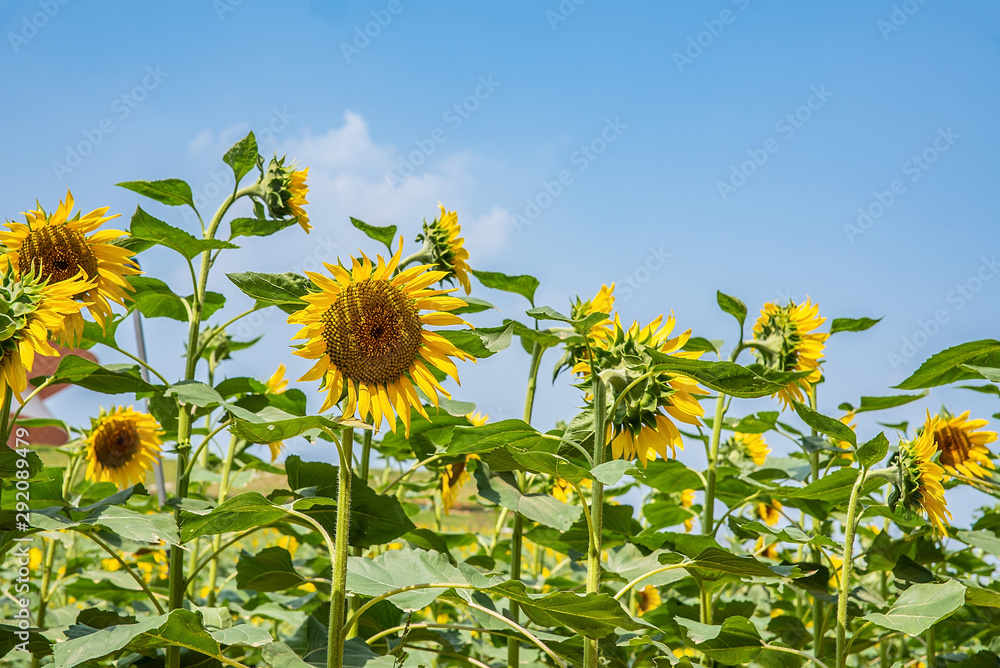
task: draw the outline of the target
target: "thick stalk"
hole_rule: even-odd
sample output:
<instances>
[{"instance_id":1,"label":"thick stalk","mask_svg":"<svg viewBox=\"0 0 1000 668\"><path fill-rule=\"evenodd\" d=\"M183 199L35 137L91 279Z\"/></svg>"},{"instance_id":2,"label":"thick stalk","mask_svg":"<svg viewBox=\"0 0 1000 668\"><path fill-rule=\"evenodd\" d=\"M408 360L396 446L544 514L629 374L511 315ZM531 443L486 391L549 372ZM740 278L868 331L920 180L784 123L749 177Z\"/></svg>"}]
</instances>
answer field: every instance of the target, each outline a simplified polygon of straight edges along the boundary
<instances>
[{"instance_id":1,"label":"thick stalk","mask_svg":"<svg viewBox=\"0 0 1000 668\"><path fill-rule=\"evenodd\" d=\"M365 430L363 434L362 452L360 460L359 474L359 478L367 484L369 477L370 462L372 443L372 430ZM364 548L360 547L354 547L352 551L353 556L362 557L364 553ZM356 612L359 601L355 598L351 600L350 610L352 614ZM356 627L352 627L347 633L348 639L355 636L357 632ZM438 519L438 529L440 532L440 524L439 513L435 505L435 514Z\"/></svg>"},{"instance_id":2,"label":"thick stalk","mask_svg":"<svg viewBox=\"0 0 1000 668\"><path fill-rule=\"evenodd\" d=\"M331 556L332 560L330 610L328 642L328 668L340 668L343 664L345 633L346 603L346 585L349 545L351 490L352 474L351 467L353 447L353 428L344 428L340 454L341 462L338 472L338 498L334 546L335 552Z\"/></svg>"},{"instance_id":3,"label":"thick stalk","mask_svg":"<svg viewBox=\"0 0 1000 668\"><path fill-rule=\"evenodd\" d=\"M10 425L9 421L12 402L13 392L12 387L6 385L2 406L0 409L0 436L3 440L3 444L9 446L10 436Z\"/></svg>"},{"instance_id":4,"label":"thick stalk","mask_svg":"<svg viewBox=\"0 0 1000 668\"><path fill-rule=\"evenodd\" d=\"M820 658L823 654L824 618L824 603L818 598L813 596L812 605L813 639L813 655ZM818 482L820 475L819 451L808 452L811 469L811 482ZM811 409L817 410L816 388L812 385L807 393ZM814 535L821 535L822 523L817 517L813 516L811 520L812 524L812 531ZM818 564L822 564L822 553L819 547L813 547L811 551L813 561ZM812 433L815 437L817 432L813 429Z\"/></svg>"},{"instance_id":5,"label":"thick stalk","mask_svg":"<svg viewBox=\"0 0 1000 668\"><path fill-rule=\"evenodd\" d=\"M45 629L45 621L49 600L52 593L49 589L52 569L54 562L56 541L52 539L46 541L43 565L43 569L41 585L39 591L40 596L39 607L36 620L37 626L42 629Z\"/></svg>"},{"instance_id":6,"label":"thick stalk","mask_svg":"<svg viewBox=\"0 0 1000 668\"><path fill-rule=\"evenodd\" d=\"M934 668L936 659L936 641L934 628L933 625L925 632L926 652L926 659L925 663L928 668Z\"/></svg>"},{"instance_id":7,"label":"thick stalk","mask_svg":"<svg viewBox=\"0 0 1000 668\"><path fill-rule=\"evenodd\" d=\"M523 520L520 514L514 512L511 543L510 579L516 581L521 580L521 574L523 542ZM535 342L532 347L532 353L524 409L524 422L530 423L532 417L534 397L537 385L537 377L543 350L540 344ZM518 638L508 638L508 666L518 667L520 663L520 646ZM520 607L518 603L512 600L509 605L511 618L514 623L520 623ZM523 472L517 472L518 489L524 492L525 477Z\"/></svg>"},{"instance_id":8,"label":"thick stalk","mask_svg":"<svg viewBox=\"0 0 1000 668\"><path fill-rule=\"evenodd\" d=\"M860 491L867 476L865 471L861 471L852 489L845 526L845 543L837 609L837 668L846 668L846 635L847 613L847 601L850 588L850 579L853 560L853 551L856 527L856 517Z\"/></svg>"},{"instance_id":9,"label":"thick stalk","mask_svg":"<svg viewBox=\"0 0 1000 668\"><path fill-rule=\"evenodd\" d=\"M604 485L596 479L592 481L591 517L594 529L590 535L588 554L587 593L596 593L600 590L601 576L601 561L603 530L603 511ZM606 387L602 379L592 371L594 406L594 451L593 456L594 468L604 463L605 450L606 412ZM600 661L598 640L584 639L584 668L597 668Z\"/></svg>"}]
</instances>

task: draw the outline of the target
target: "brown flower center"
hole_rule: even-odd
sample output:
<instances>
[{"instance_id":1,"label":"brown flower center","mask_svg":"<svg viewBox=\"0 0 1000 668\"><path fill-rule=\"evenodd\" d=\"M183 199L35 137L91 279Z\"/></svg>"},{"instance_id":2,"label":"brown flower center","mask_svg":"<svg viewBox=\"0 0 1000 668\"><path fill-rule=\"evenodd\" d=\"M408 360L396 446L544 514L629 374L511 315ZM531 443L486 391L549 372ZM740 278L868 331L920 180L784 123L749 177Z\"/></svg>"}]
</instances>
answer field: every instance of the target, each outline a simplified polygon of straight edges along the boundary
<instances>
[{"instance_id":1,"label":"brown flower center","mask_svg":"<svg viewBox=\"0 0 1000 668\"><path fill-rule=\"evenodd\" d=\"M422 324L413 301L387 280L370 279L349 284L321 318L324 325L323 336L326 346L326 354L345 377L358 383L370 384L384 384L396 381L416 360L422 341Z\"/></svg>"},{"instance_id":2,"label":"brown flower center","mask_svg":"<svg viewBox=\"0 0 1000 668\"><path fill-rule=\"evenodd\" d=\"M968 461L972 446L967 433L963 430L950 425L947 425L936 430L934 434L934 439L941 453L939 459L940 464L953 467Z\"/></svg>"},{"instance_id":3,"label":"brown flower center","mask_svg":"<svg viewBox=\"0 0 1000 668\"><path fill-rule=\"evenodd\" d=\"M140 448L140 436L137 427L131 419L107 419L99 426L94 434L94 451L97 461L105 468L115 469L125 465L131 461Z\"/></svg>"},{"instance_id":4,"label":"brown flower center","mask_svg":"<svg viewBox=\"0 0 1000 668\"><path fill-rule=\"evenodd\" d=\"M52 225L33 230L24 240L18 253L18 273L23 274L33 269L50 282L58 282L74 278L82 268L90 280L98 276L98 260L83 234L62 225Z\"/></svg>"}]
</instances>

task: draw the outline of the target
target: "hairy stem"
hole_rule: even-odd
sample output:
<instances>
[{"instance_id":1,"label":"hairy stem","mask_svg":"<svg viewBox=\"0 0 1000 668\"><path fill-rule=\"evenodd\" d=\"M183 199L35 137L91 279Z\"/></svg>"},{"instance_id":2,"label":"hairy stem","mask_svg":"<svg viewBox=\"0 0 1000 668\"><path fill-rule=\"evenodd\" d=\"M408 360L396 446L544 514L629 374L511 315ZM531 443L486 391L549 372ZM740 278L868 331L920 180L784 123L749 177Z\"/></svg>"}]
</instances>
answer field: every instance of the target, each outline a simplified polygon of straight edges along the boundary
<instances>
[{"instance_id":1,"label":"hairy stem","mask_svg":"<svg viewBox=\"0 0 1000 668\"><path fill-rule=\"evenodd\" d=\"M845 543L842 570L840 582L837 611L837 668L846 668L846 636L847 614L847 601L850 588L850 579L853 562L853 551L856 528L856 518L860 492L867 476L865 471L861 471L853 487L849 503L845 527Z\"/></svg>"}]
</instances>

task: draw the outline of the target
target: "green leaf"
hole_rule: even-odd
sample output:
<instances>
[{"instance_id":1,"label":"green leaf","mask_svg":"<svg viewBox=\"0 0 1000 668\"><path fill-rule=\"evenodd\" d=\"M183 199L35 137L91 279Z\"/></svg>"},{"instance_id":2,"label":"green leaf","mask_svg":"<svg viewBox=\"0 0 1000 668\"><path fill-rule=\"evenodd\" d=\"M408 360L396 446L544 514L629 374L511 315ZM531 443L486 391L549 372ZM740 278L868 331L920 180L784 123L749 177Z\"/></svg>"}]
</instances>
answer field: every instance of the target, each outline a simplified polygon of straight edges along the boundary
<instances>
[{"instance_id":1,"label":"green leaf","mask_svg":"<svg viewBox=\"0 0 1000 668\"><path fill-rule=\"evenodd\" d=\"M862 396L860 404L855 410L856 413L888 409L907 404L927 396L928 390L915 395L900 395L881 397L874 397Z\"/></svg>"},{"instance_id":2,"label":"green leaf","mask_svg":"<svg viewBox=\"0 0 1000 668\"><path fill-rule=\"evenodd\" d=\"M771 370L756 364L746 367L727 361L713 361L689 359L668 355L651 348L646 349L653 361L657 370L688 376L709 388L739 398L756 398L771 395L782 389L790 382L807 374L807 372L786 373Z\"/></svg>"},{"instance_id":3,"label":"green leaf","mask_svg":"<svg viewBox=\"0 0 1000 668\"><path fill-rule=\"evenodd\" d=\"M642 482L655 490L668 494L679 493L686 489L703 489L702 479L695 470L689 468L681 462L673 459L669 460L658 459L648 463L646 467L642 472Z\"/></svg>"},{"instance_id":4,"label":"green leaf","mask_svg":"<svg viewBox=\"0 0 1000 668\"><path fill-rule=\"evenodd\" d=\"M101 393L110 394L155 392L155 387L142 379L138 365L118 364L103 366L86 359L72 355L62 358L56 371L52 376L40 376L30 379L33 385L38 386L48 378L52 378L54 384L68 383L80 386Z\"/></svg>"},{"instance_id":5,"label":"green leaf","mask_svg":"<svg viewBox=\"0 0 1000 668\"><path fill-rule=\"evenodd\" d=\"M804 487L790 490L785 489L783 498L810 499L820 500L836 504L845 502L849 499L850 493L859 473L856 468L846 467L834 471L825 475Z\"/></svg>"},{"instance_id":6,"label":"green leaf","mask_svg":"<svg viewBox=\"0 0 1000 668\"><path fill-rule=\"evenodd\" d=\"M913 584L901 594L888 613L872 613L862 618L885 628L905 633L912 636L920 636L937 622L947 617L960 608L965 603L966 587L954 579L943 583Z\"/></svg>"},{"instance_id":7,"label":"green leaf","mask_svg":"<svg viewBox=\"0 0 1000 668\"><path fill-rule=\"evenodd\" d=\"M730 527L739 534L745 532L762 536L773 536L777 541L801 544L820 545L828 547L843 547L841 544L824 535L811 535L794 525L778 528L769 527L758 521L750 521L743 518L732 517L729 521Z\"/></svg>"},{"instance_id":8,"label":"green leaf","mask_svg":"<svg viewBox=\"0 0 1000 668\"><path fill-rule=\"evenodd\" d=\"M725 312L736 318L742 328L744 324L747 313L746 305L739 299L723 293L717 290L717 301L720 308Z\"/></svg>"},{"instance_id":9,"label":"green leaf","mask_svg":"<svg viewBox=\"0 0 1000 668\"><path fill-rule=\"evenodd\" d=\"M193 297L181 297L173 292L166 283L155 278L143 276L130 277L130 281L136 290L133 296L135 307L141 314L149 318L165 317L187 323L189 320L189 309L193 309ZM201 319L205 320L225 306L225 296L215 292L206 292Z\"/></svg>"},{"instance_id":10,"label":"green leaf","mask_svg":"<svg viewBox=\"0 0 1000 668\"><path fill-rule=\"evenodd\" d=\"M1000 369L993 367L979 366L968 364L963 364L961 367L974 371L993 383L1000 382Z\"/></svg>"},{"instance_id":11,"label":"green leaf","mask_svg":"<svg viewBox=\"0 0 1000 668\"><path fill-rule=\"evenodd\" d=\"M468 296L461 297L462 301L466 302L466 306L453 309L450 312L457 315L468 313L475 313L485 311L491 309L497 309L494 305L484 300Z\"/></svg>"},{"instance_id":12,"label":"green leaf","mask_svg":"<svg viewBox=\"0 0 1000 668\"><path fill-rule=\"evenodd\" d=\"M774 428L780 413L776 411L763 411L758 413L745 416L733 427L733 431L747 434L752 433L764 433Z\"/></svg>"},{"instance_id":13,"label":"green leaf","mask_svg":"<svg viewBox=\"0 0 1000 668\"><path fill-rule=\"evenodd\" d=\"M519 294L525 297L534 306L534 294L540 282L534 277L529 275L510 276L502 273L472 270L473 274L485 287Z\"/></svg>"},{"instance_id":14,"label":"green leaf","mask_svg":"<svg viewBox=\"0 0 1000 668\"><path fill-rule=\"evenodd\" d=\"M846 441L856 446L857 440L855 432L846 425L838 420L821 414L800 402L793 402L793 407L801 419L810 427L839 441Z\"/></svg>"},{"instance_id":15,"label":"green leaf","mask_svg":"<svg viewBox=\"0 0 1000 668\"><path fill-rule=\"evenodd\" d=\"M461 350L479 359L487 358L509 347L512 339L513 329L513 322L501 327L488 327L460 330L437 330L437 334L441 335Z\"/></svg>"},{"instance_id":16,"label":"green leaf","mask_svg":"<svg viewBox=\"0 0 1000 668\"><path fill-rule=\"evenodd\" d=\"M203 251L219 249L232 249L238 247L228 242L217 239L200 239L182 229L174 227L158 219L138 207L131 220L130 233L132 238L152 242L172 249L184 256L187 260L191 260Z\"/></svg>"},{"instance_id":17,"label":"green leaf","mask_svg":"<svg viewBox=\"0 0 1000 668\"><path fill-rule=\"evenodd\" d=\"M272 668L314 668L314 666L301 659L293 650L283 643L272 643L265 646L262 651L262 659Z\"/></svg>"},{"instance_id":18,"label":"green leaf","mask_svg":"<svg viewBox=\"0 0 1000 668\"><path fill-rule=\"evenodd\" d=\"M989 339L965 343L949 348L934 355L928 359L908 378L895 387L899 389L910 390L927 388L964 380L977 379L982 375L978 372L971 370L969 366L996 368L1000 367L1000 341Z\"/></svg>"},{"instance_id":19,"label":"green leaf","mask_svg":"<svg viewBox=\"0 0 1000 668\"><path fill-rule=\"evenodd\" d=\"M243 551L237 563L237 575L236 580L238 588L252 590L260 592L269 592L282 591L302 584L307 581L295 570L290 553L284 548L275 546L267 548L253 555Z\"/></svg>"},{"instance_id":20,"label":"green leaf","mask_svg":"<svg viewBox=\"0 0 1000 668\"><path fill-rule=\"evenodd\" d=\"M240 236L253 237L262 237L269 236L288 227L295 225L299 221L295 218L279 219L274 220L253 218L237 218L230 221L230 237L235 238Z\"/></svg>"},{"instance_id":21,"label":"green leaf","mask_svg":"<svg viewBox=\"0 0 1000 668\"><path fill-rule=\"evenodd\" d=\"M372 239L383 243L388 249L390 253L394 253L393 246L396 236L397 226L393 225L382 227L374 226L352 217L350 219L353 225Z\"/></svg>"},{"instance_id":22,"label":"green leaf","mask_svg":"<svg viewBox=\"0 0 1000 668\"><path fill-rule=\"evenodd\" d=\"M569 505L548 494L525 494L520 491L514 481L503 476L489 477L480 467L475 474L480 496L490 502L515 512L532 521L563 531L568 530L581 516L582 508L577 505Z\"/></svg>"},{"instance_id":23,"label":"green leaf","mask_svg":"<svg viewBox=\"0 0 1000 668\"><path fill-rule=\"evenodd\" d=\"M230 166L234 173L236 183L238 184L243 177L258 164L259 156L257 143L252 130L247 136L239 141L227 151L223 157L224 162Z\"/></svg>"},{"instance_id":24,"label":"green leaf","mask_svg":"<svg viewBox=\"0 0 1000 668\"><path fill-rule=\"evenodd\" d=\"M1000 539L992 531L984 530L976 531L958 531L956 537L963 542L971 546L981 549L989 555L1000 558Z\"/></svg>"},{"instance_id":25,"label":"green leaf","mask_svg":"<svg viewBox=\"0 0 1000 668\"><path fill-rule=\"evenodd\" d=\"M461 570L450 564L446 556L438 552L412 549L386 551L372 559L351 556L348 561L347 589L354 594L373 597L382 595L400 588L426 584L443 584L441 588L428 588L399 593L390 599L395 606L404 610L417 610L425 607L455 584L461 586L470 584ZM489 582L483 576L481 584L489 587Z\"/></svg>"},{"instance_id":26,"label":"green leaf","mask_svg":"<svg viewBox=\"0 0 1000 668\"><path fill-rule=\"evenodd\" d=\"M167 179L155 181L133 181L118 183L117 185L164 204L172 206L188 205L194 207L194 203L191 188L185 181L178 179Z\"/></svg>"},{"instance_id":27,"label":"green leaf","mask_svg":"<svg viewBox=\"0 0 1000 668\"><path fill-rule=\"evenodd\" d=\"M857 456L860 463L866 470L881 461L885 458L889 448L889 441L881 431L877 436L857 448Z\"/></svg>"},{"instance_id":28,"label":"green leaf","mask_svg":"<svg viewBox=\"0 0 1000 668\"><path fill-rule=\"evenodd\" d=\"M780 566L770 567L754 558L749 556L739 556L725 550L713 547L709 547L699 553L688 568L697 570L749 577L788 577L796 573L791 566Z\"/></svg>"},{"instance_id":29,"label":"green leaf","mask_svg":"<svg viewBox=\"0 0 1000 668\"><path fill-rule=\"evenodd\" d=\"M82 337L79 346L82 349L89 349L99 343L113 347L117 347L116 338L116 333L118 328L124 320L123 316L115 315L106 323L104 327L94 322L85 319Z\"/></svg>"},{"instance_id":30,"label":"green leaf","mask_svg":"<svg viewBox=\"0 0 1000 668\"><path fill-rule=\"evenodd\" d=\"M27 469L29 476L26 480L31 481L48 479L45 473L45 467L38 454L26 448L12 449L5 445L0 445L0 479L15 479L19 470ZM16 432L12 433L12 441Z\"/></svg>"},{"instance_id":31,"label":"green leaf","mask_svg":"<svg viewBox=\"0 0 1000 668\"><path fill-rule=\"evenodd\" d=\"M725 619L723 625L707 625L679 617L675 618L676 622L685 628L687 634L696 645L698 650L725 665L744 665L755 661L763 649L763 643L755 625L744 617L733 616Z\"/></svg>"},{"instance_id":32,"label":"green leaf","mask_svg":"<svg viewBox=\"0 0 1000 668\"><path fill-rule=\"evenodd\" d=\"M271 421L252 421L234 416L229 430L238 437L253 443L263 444L283 441L303 434L310 431L325 428L338 432L343 426L365 428L372 427L352 418L341 418L333 419L317 416L292 417L287 419Z\"/></svg>"},{"instance_id":33,"label":"green leaf","mask_svg":"<svg viewBox=\"0 0 1000 668\"><path fill-rule=\"evenodd\" d=\"M882 318L875 319L864 317L858 319L842 318L834 319L831 324L830 335L843 331L856 332L863 331L868 329L880 322Z\"/></svg>"},{"instance_id":34,"label":"green leaf","mask_svg":"<svg viewBox=\"0 0 1000 668\"><path fill-rule=\"evenodd\" d=\"M180 537L186 543L196 537L242 531L274 522L286 516L285 510L274 505L258 492L247 492L226 500L212 511L202 514L195 514L191 512L182 513L180 524Z\"/></svg>"},{"instance_id":35,"label":"green leaf","mask_svg":"<svg viewBox=\"0 0 1000 668\"><path fill-rule=\"evenodd\" d=\"M510 419L475 427L456 427L447 448L448 454L481 454L490 452L498 448L508 446L524 451L534 450L554 442L558 446L559 440L552 436L542 434L521 420Z\"/></svg>"},{"instance_id":36,"label":"green leaf","mask_svg":"<svg viewBox=\"0 0 1000 668\"><path fill-rule=\"evenodd\" d=\"M309 293L311 282L305 277L294 273L272 274L253 272L230 273L226 275L243 293L255 300L259 306L277 306L287 313L292 313L305 307L307 303L301 298Z\"/></svg>"},{"instance_id":37,"label":"green leaf","mask_svg":"<svg viewBox=\"0 0 1000 668\"><path fill-rule=\"evenodd\" d=\"M223 397L212 387L199 381L181 381L168 387L165 392L165 396L175 397L180 404L206 408L215 407L225 403Z\"/></svg>"},{"instance_id":38,"label":"green leaf","mask_svg":"<svg viewBox=\"0 0 1000 668\"><path fill-rule=\"evenodd\" d=\"M630 461L617 459L606 462L591 469L591 473L593 478L608 486L616 485L626 474L636 475L640 470Z\"/></svg>"},{"instance_id":39,"label":"green leaf","mask_svg":"<svg viewBox=\"0 0 1000 668\"><path fill-rule=\"evenodd\" d=\"M238 645L252 647L260 647L272 642L270 634L264 629L251 624L243 623L209 632L212 638L216 640L220 645L233 646Z\"/></svg>"}]
</instances>

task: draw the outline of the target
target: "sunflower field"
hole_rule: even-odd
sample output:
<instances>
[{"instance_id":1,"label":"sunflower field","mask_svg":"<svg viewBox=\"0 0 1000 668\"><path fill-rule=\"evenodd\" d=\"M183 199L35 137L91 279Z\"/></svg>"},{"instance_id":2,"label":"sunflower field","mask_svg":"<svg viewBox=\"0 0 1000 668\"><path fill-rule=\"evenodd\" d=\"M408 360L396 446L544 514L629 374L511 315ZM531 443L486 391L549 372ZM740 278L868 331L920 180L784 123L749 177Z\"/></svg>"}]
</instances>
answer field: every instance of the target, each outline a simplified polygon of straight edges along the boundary
<instances>
[{"instance_id":1,"label":"sunflower field","mask_svg":"<svg viewBox=\"0 0 1000 668\"><path fill-rule=\"evenodd\" d=\"M129 220L67 197L8 220L0 233L0 410L3 584L1 653L9 666L97 667L527 667L764 666L768 668L878 666L975 668L1000 665L1000 587L993 578L1000 552L1000 511L986 509L970 527L954 526L948 502L965 487L998 496L988 418L956 407L927 413L922 424L886 423L879 433L856 429L855 416L923 400L932 388L961 382L985 394L1000 394L999 341L982 340L944 349L884 396L823 398L838 411L819 411L829 337L865 337L876 318L828 318L811 299L748 306L737 296L717 292L717 306L732 319L727 331L701 332L667 312L646 324L616 308L614 282L568 305L536 305L536 278L473 269L457 213L442 205L435 220L404 230L349 220L371 243L313 273L227 273L244 296L243 313L221 322L222 295L206 289L220 256L239 257L238 238L309 234L308 167L262 155L252 132L222 157L236 184L215 213L197 210L189 183L178 179L120 182L139 203ZM523 418L494 420L463 399L459 378L472 363L524 368ZM21 413L32 399L67 384L101 395L106 408L84 425ZM174 369L156 368L128 343L132 323L153 326L163 317L187 326ZM256 341L233 336L237 322L264 309L281 311L289 339L287 359L254 358ZM544 433L534 412L536 387L551 378L578 391L578 410ZM144 256L170 256L191 275L187 297L141 269ZM149 201L195 212L200 231L149 214ZM290 439L304 439L329 452L336 465L282 453ZM501 317L488 300L499 290L523 297L523 311ZM229 376L223 363L239 355L254 360L259 376ZM72 435L63 446L43 446L34 439L46 427ZM312 365L300 379L284 377L292 354ZM114 351L128 362L100 364L90 351ZM307 409L308 393L319 392L320 409ZM251 217L230 213L241 200Z\"/></svg>"}]
</instances>

